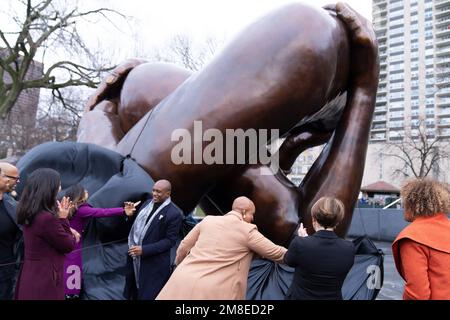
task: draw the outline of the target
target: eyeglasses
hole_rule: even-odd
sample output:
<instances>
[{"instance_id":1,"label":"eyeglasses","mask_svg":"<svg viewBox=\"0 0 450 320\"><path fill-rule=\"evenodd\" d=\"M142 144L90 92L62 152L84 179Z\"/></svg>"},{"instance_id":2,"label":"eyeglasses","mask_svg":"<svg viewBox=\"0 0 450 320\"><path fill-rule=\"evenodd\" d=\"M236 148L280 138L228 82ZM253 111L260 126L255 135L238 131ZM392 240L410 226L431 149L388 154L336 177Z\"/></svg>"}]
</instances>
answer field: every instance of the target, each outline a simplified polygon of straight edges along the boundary
<instances>
[{"instance_id":1,"label":"eyeglasses","mask_svg":"<svg viewBox=\"0 0 450 320\"><path fill-rule=\"evenodd\" d=\"M20 177L16 177L7 175L6 174L2 174L3 176L8 178L11 179L16 180L14 181L19 181L20 179Z\"/></svg>"}]
</instances>

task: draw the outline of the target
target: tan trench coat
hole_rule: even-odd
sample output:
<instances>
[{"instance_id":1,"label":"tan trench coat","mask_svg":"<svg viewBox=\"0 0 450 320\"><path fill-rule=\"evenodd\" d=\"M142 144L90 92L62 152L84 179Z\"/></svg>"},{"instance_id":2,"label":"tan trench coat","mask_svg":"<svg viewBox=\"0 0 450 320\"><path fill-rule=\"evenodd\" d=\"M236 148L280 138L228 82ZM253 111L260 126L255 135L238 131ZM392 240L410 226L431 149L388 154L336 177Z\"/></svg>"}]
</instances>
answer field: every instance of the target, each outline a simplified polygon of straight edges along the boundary
<instances>
[{"instance_id":1,"label":"tan trench coat","mask_svg":"<svg viewBox=\"0 0 450 320\"><path fill-rule=\"evenodd\" d=\"M172 275L156 299L165 300L202 300L211 299L218 300L245 299L248 273L254 252L263 257L276 261L281 262L287 249L274 244L260 233L255 225L244 221L240 213L232 211L223 216L208 216L200 223L196 225L181 243L177 251L176 263L177 267Z\"/></svg>"}]
</instances>

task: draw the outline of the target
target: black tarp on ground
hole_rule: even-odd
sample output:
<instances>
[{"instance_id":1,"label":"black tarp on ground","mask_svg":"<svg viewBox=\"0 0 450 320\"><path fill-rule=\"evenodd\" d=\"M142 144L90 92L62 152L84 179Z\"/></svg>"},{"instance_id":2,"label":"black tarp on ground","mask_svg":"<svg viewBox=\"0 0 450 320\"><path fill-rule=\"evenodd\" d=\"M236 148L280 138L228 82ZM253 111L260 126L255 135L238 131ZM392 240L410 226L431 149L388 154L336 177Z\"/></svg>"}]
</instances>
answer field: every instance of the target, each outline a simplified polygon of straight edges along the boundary
<instances>
[{"instance_id":1,"label":"black tarp on ground","mask_svg":"<svg viewBox=\"0 0 450 320\"><path fill-rule=\"evenodd\" d=\"M342 290L344 300L374 300L376 297L383 283L383 254L368 237L360 237L353 240L356 250L355 262L345 280ZM294 273L294 268L274 263L268 260L262 259L257 259L252 262L249 274L248 282L248 286L246 298L249 300L280 300L284 298L293 279Z\"/></svg>"},{"instance_id":2,"label":"black tarp on ground","mask_svg":"<svg viewBox=\"0 0 450 320\"><path fill-rule=\"evenodd\" d=\"M57 170L61 175L63 194L65 189L76 183L82 184L89 192L90 196L88 202L95 207L112 207L123 206L123 201L138 201L148 196L152 189L153 181L147 173L131 159L126 159L117 153L95 145L69 142L61 143L54 142L43 144L34 148L21 158L17 165L20 170L21 182L18 186L19 195L23 188L27 175L36 169L45 167ZM123 299L123 292L125 276L125 266L127 254L127 238L130 227L124 217L115 217L91 219L85 229L83 241L83 299Z\"/></svg>"}]
</instances>

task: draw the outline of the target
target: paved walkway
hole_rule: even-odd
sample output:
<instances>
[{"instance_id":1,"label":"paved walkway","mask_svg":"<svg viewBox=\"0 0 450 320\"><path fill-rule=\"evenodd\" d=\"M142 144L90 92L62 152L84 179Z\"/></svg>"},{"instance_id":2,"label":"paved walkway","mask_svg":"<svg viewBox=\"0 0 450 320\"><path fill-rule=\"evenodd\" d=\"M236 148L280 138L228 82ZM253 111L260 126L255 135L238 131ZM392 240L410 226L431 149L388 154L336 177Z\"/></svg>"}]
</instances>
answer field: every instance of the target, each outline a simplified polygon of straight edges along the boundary
<instances>
[{"instance_id":1,"label":"paved walkway","mask_svg":"<svg viewBox=\"0 0 450 320\"><path fill-rule=\"evenodd\" d=\"M384 242L374 241L375 245L384 252L384 280L382 288L379 293L377 300L402 300L403 289L404 287L404 282L396 270L393 258L390 242Z\"/></svg>"}]
</instances>

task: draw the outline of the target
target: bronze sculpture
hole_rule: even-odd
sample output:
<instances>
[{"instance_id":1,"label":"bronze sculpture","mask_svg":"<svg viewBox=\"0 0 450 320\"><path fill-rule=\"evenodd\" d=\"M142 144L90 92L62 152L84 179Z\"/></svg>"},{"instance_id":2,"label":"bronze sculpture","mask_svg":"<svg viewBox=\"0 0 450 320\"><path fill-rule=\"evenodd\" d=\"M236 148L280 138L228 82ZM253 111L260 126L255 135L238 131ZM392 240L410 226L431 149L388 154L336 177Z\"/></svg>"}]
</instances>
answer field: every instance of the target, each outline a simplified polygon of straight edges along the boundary
<instances>
[{"instance_id":1,"label":"bronze sculpture","mask_svg":"<svg viewBox=\"0 0 450 320\"><path fill-rule=\"evenodd\" d=\"M167 63L152 63L139 59L129 59L112 71L111 75L104 80L96 91L90 98L85 107L85 113L79 125L77 137L78 142L85 142L94 143L115 150L118 143L129 130L150 110L173 91L192 74L189 71Z\"/></svg>"},{"instance_id":2,"label":"bronze sculpture","mask_svg":"<svg viewBox=\"0 0 450 320\"><path fill-rule=\"evenodd\" d=\"M349 224L361 181L378 80L378 55L375 35L369 23L345 4L328 7L329 12L300 4L293 4L278 10L249 26L203 70L191 77L186 73L187 80L173 85L173 92L155 106L147 104L148 113L128 131L145 108L136 108L135 118L122 114L126 119L115 118L110 127L95 128L96 132L116 130L118 122L125 138L116 133L112 147L124 155L130 155L155 179L168 178L173 184L175 202L187 213L202 200L208 213L226 212L236 194L248 196L256 203L255 222L263 233L277 243L287 244L300 218L311 232L309 209L314 200L325 195L335 196L344 202L346 209L346 219L338 228L338 234L344 235ZM334 130L333 136L299 187L295 186L280 172L273 176L260 176L261 165L173 165L170 156L174 144L171 140L171 133L177 128L186 128L192 132L194 120L202 120L204 128L216 128L222 131L228 128L278 129L288 138L280 149L280 167L287 171L299 153L307 147L325 142ZM342 114L331 128L321 125L326 118L320 118L320 112L331 101L335 101L347 90L347 102ZM94 111L110 97L117 99L118 88L122 85L119 80L117 87L103 88L88 108ZM85 136L84 142L99 142ZM268 141L260 141L261 148Z\"/></svg>"}]
</instances>

